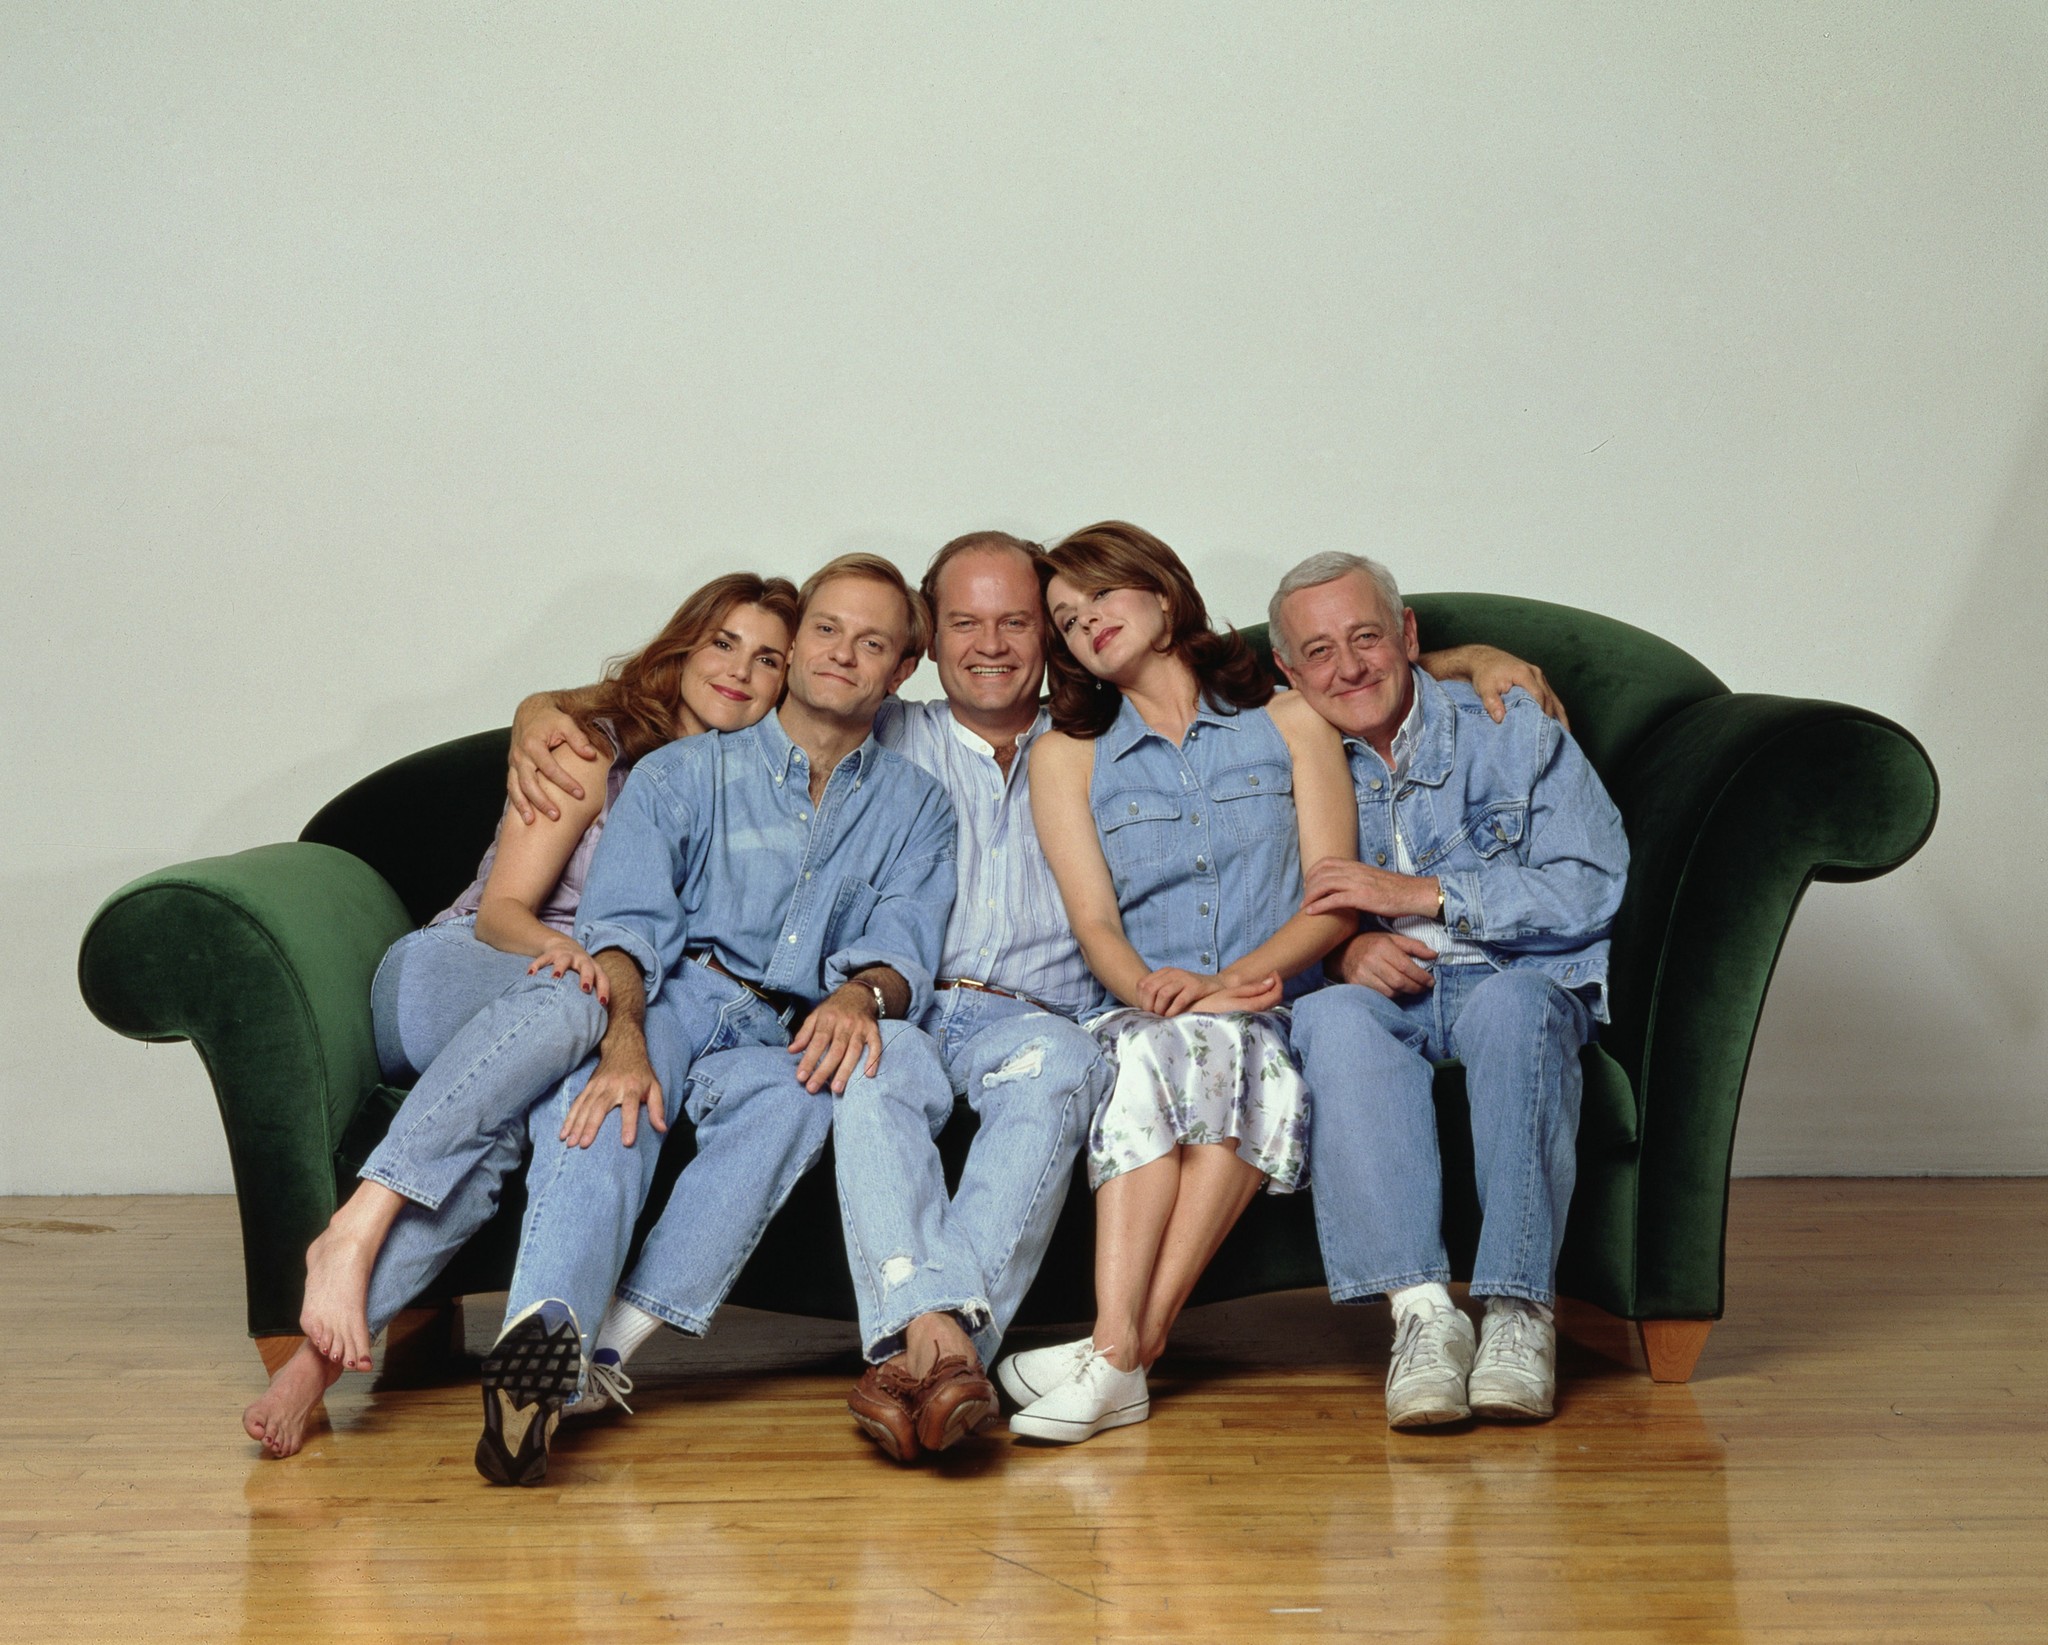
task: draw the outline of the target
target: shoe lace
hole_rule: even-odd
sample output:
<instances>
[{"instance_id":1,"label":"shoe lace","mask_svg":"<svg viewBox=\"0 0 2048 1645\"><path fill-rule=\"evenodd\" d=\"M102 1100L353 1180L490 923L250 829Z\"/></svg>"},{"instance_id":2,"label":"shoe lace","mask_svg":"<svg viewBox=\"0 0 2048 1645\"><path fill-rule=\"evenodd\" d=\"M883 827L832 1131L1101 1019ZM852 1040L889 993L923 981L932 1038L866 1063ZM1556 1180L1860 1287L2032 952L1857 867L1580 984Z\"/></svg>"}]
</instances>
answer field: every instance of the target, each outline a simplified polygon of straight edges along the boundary
<instances>
[{"instance_id":1,"label":"shoe lace","mask_svg":"<svg viewBox=\"0 0 2048 1645\"><path fill-rule=\"evenodd\" d=\"M1421 1312L1412 1312L1403 1317L1399 1324L1392 1354L1392 1373L1397 1377L1406 1373L1419 1351L1426 1318Z\"/></svg>"},{"instance_id":2,"label":"shoe lace","mask_svg":"<svg viewBox=\"0 0 2048 1645\"><path fill-rule=\"evenodd\" d=\"M625 1397L634 1389L633 1379L624 1371L623 1365L593 1359L588 1370L589 1380L602 1398L630 1414L634 1411Z\"/></svg>"},{"instance_id":3,"label":"shoe lace","mask_svg":"<svg viewBox=\"0 0 2048 1645\"><path fill-rule=\"evenodd\" d=\"M1517 1309L1505 1309L1494 1312L1482 1347L1489 1361L1525 1371L1532 1369L1537 1355L1537 1343L1530 1316Z\"/></svg>"}]
</instances>

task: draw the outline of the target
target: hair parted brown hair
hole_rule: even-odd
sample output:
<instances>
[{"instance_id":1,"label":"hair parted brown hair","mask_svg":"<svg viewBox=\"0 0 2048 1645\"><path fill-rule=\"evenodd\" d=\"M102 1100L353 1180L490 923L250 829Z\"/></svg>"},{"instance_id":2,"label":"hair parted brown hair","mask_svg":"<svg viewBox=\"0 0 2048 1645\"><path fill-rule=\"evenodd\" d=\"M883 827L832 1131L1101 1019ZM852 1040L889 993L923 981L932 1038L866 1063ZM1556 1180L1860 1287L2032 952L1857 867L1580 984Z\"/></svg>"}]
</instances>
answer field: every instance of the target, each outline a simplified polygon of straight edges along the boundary
<instances>
[{"instance_id":1,"label":"hair parted brown hair","mask_svg":"<svg viewBox=\"0 0 2048 1645\"><path fill-rule=\"evenodd\" d=\"M1269 702L1275 689L1270 673L1234 628L1220 634L1211 627L1204 602L1182 560L1163 540L1129 522L1107 520L1073 533L1046 552L1043 580L1059 575L1085 593L1135 587L1165 598L1166 633L1157 649L1179 656L1193 671L1201 692L1212 708L1257 708ZM1057 635L1047 649L1053 727L1083 740L1099 737L1114 724L1122 704L1115 686L1088 672Z\"/></svg>"},{"instance_id":2,"label":"hair parted brown hair","mask_svg":"<svg viewBox=\"0 0 2048 1645\"><path fill-rule=\"evenodd\" d=\"M842 577L856 577L879 582L895 590L904 599L908 615L908 634L901 658L922 657L930 645L932 625L929 607L923 595L911 587L898 567L883 556L866 552L852 552L835 557L808 577L797 592L799 615L808 608L820 587L828 581Z\"/></svg>"},{"instance_id":3,"label":"hair parted brown hair","mask_svg":"<svg viewBox=\"0 0 2048 1645\"><path fill-rule=\"evenodd\" d=\"M1041 596L1050 576L1045 548L1039 544L999 530L978 530L955 537L937 551L923 574L920 589L933 623L939 620L938 583L943 569L954 559L965 553L976 551L1013 551L1023 556L1038 578Z\"/></svg>"},{"instance_id":4,"label":"hair parted brown hair","mask_svg":"<svg viewBox=\"0 0 2048 1645\"><path fill-rule=\"evenodd\" d=\"M682 669L689 656L713 636L735 605L756 605L782 620L793 636L799 612L798 591L787 579L741 572L721 575L689 595L656 636L636 653L610 661L587 706L573 715L588 735L596 735L599 721L607 722L626 760L635 760L675 739Z\"/></svg>"}]
</instances>

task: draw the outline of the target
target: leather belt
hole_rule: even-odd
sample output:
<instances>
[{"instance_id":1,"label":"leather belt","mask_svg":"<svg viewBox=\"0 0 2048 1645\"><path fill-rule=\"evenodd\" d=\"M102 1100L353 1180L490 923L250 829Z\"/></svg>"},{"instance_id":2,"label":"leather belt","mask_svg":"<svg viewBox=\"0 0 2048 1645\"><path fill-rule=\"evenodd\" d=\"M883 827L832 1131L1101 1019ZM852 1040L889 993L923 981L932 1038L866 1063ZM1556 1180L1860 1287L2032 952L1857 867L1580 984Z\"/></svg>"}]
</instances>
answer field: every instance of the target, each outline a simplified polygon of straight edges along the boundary
<instances>
[{"instance_id":1,"label":"leather belt","mask_svg":"<svg viewBox=\"0 0 2048 1645\"><path fill-rule=\"evenodd\" d=\"M732 981L767 1004L786 1028L793 1026L799 1017L808 1013L811 1003L796 995L758 985L739 975L721 962L711 950L704 950L685 955L688 960L705 967Z\"/></svg>"},{"instance_id":2,"label":"leather belt","mask_svg":"<svg viewBox=\"0 0 2048 1645\"><path fill-rule=\"evenodd\" d=\"M1068 1015L1055 1006L1031 996L1002 989L972 978L956 977L937 979L934 984L935 990L962 989L1026 1003L1040 1010L1056 1016Z\"/></svg>"}]
</instances>

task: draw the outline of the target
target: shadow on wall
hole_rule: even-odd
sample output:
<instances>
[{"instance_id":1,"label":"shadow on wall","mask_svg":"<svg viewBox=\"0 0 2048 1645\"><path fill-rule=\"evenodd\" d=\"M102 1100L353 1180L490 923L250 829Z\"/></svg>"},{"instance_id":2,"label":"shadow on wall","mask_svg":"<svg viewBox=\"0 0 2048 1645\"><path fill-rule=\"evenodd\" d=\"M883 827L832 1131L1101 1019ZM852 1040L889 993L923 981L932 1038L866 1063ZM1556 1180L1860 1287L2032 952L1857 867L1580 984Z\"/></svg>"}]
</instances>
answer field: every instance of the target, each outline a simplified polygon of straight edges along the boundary
<instances>
[{"instance_id":1,"label":"shadow on wall","mask_svg":"<svg viewBox=\"0 0 2048 1645\"><path fill-rule=\"evenodd\" d=\"M2048 394L2044 397L2023 444L1998 515L1938 653L1939 663L1922 699L1918 732L1929 746L1942 780L1941 816L1924 871L1942 923L1999 1036L2029 1041L2040 1035L2048 1013L2048 969L2042 962L2048 924L2048 872L2041 867L2040 844L2048 823L2048 735L2041 732L2041 660L2048 657Z\"/></svg>"},{"instance_id":2,"label":"shadow on wall","mask_svg":"<svg viewBox=\"0 0 2048 1645\"><path fill-rule=\"evenodd\" d=\"M1813 887L1788 937L1757 1040L1737 1143L1737 1174L2037 1171L2048 1166L2048 1131L2035 1060L2048 1020L2048 877L2039 864L2037 842L2048 819L2048 738L2029 728L2037 720L2035 661L2048 653L2048 399L2028 430L1986 540L1964 580L1908 726L1928 747L1942 784L1939 821L1926 848L1902 873L1867 885ZM1898 620L1913 623L1910 597Z\"/></svg>"}]
</instances>

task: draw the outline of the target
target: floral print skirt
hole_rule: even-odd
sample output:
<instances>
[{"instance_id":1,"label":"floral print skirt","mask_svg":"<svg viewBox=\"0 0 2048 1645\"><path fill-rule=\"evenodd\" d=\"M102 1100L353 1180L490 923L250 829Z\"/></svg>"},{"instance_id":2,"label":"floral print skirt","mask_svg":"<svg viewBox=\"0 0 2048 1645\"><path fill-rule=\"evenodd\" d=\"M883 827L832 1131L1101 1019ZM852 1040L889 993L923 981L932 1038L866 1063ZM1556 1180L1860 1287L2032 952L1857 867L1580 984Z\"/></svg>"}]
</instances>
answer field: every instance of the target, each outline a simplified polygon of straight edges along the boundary
<instances>
[{"instance_id":1,"label":"floral print skirt","mask_svg":"<svg viewBox=\"0 0 2048 1645\"><path fill-rule=\"evenodd\" d=\"M1269 1192L1291 1192L1305 1185L1310 1093L1289 1047L1287 1010L1221 1014L1186 1013L1169 1019L1134 1008L1116 1008L1090 1021L1087 1028L1117 1067L1113 1087L1094 1113L1089 1138L1090 1188L1165 1156L1178 1144L1236 1141L1238 1155L1266 1175Z\"/></svg>"}]
</instances>

